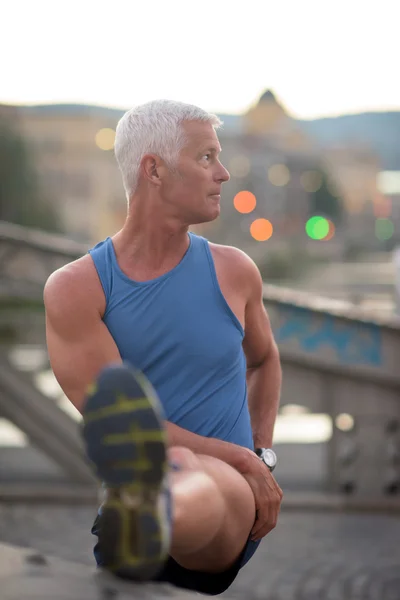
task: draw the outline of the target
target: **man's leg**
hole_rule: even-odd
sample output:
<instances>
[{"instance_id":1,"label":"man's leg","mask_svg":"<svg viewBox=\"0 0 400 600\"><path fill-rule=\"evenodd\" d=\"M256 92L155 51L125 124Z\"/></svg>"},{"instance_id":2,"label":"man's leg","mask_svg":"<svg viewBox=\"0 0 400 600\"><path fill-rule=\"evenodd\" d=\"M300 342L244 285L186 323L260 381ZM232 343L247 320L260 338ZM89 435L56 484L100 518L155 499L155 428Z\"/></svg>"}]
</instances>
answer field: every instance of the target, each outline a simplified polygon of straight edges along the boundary
<instances>
[{"instance_id":1,"label":"man's leg","mask_svg":"<svg viewBox=\"0 0 400 600\"><path fill-rule=\"evenodd\" d=\"M166 449L166 434L157 397L145 378L125 365L110 366L102 372L89 394L83 412L86 449L98 476L105 484L105 498L100 510L96 530L99 540L99 564L119 574L139 579L150 579L154 577L169 554L185 569L222 573L236 561L244 547L255 519L255 511L253 494L245 479L228 465L212 457L198 456L184 448ZM168 472L168 461L178 465L181 470ZM169 490L164 489L167 480Z\"/></svg>"},{"instance_id":2,"label":"man's leg","mask_svg":"<svg viewBox=\"0 0 400 600\"><path fill-rule=\"evenodd\" d=\"M246 543L255 519L255 506L253 494L245 479L235 470L224 462L209 456L196 455L186 448L175 447L170 449L168 454L171 461L180 466L183 470L172 474L171 483L173 514L172 538L170 554L180 565L187 569L211 572L223 572L235 563Z\"/></svg>"}]
</instances>

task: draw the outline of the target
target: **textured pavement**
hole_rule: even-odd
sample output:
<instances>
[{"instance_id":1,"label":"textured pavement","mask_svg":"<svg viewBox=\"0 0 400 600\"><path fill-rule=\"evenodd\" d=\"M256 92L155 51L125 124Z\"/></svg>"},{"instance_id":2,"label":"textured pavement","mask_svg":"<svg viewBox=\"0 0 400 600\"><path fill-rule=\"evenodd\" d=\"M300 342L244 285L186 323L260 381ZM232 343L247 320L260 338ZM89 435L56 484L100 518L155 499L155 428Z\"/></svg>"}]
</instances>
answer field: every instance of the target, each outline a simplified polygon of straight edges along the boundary
<instances>
[{"instance_id":1,"label":"textured pavement","mask_svg":"<svg viewBox=\"0 0 400 600\"><path fill-rule=\"evenodd\" d=\"M165 600L169 598L173 600L196 600L198 596L185 590L178 590L166 584L146 583L126 583L103 571L101 572L81 564L43 555L34 551L0 543L0 594L1 600Z\"/></svg>"},{"instance_id":2,"label":"textured pavement","mask_svg":"<svg viewBox=\"0 0 400 600\"><path fill-rule=\"evenodd\" d=\"M277 528L267 536L251 561L241 572L233 585L224 595L228 598L241 598L263 600L400 600L400 516L379 514L346 514L330 512L292 511L282 511ZM35 548L41 552L88 565L93 565L92 552L93 539L89 531L95 514L95 509L77 506L9 505L0 505L0 541Z\"/></svg>"}]
</instances>

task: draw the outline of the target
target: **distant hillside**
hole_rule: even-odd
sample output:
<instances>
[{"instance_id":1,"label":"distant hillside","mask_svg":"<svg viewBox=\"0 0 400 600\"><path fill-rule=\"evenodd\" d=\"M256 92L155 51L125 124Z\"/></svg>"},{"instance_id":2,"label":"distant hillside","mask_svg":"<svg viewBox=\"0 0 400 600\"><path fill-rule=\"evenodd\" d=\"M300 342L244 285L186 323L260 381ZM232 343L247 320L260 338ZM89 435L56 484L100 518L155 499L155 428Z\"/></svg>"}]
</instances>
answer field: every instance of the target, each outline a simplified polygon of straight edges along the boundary
<instances>
[{"instance_id":1,"label":"distant hillside","mask_svg":"<svg viewBox=\"0 0 400 600\"><path fill-rule=\"evenodd\" d=\"M400 170L400 112L386 112L384 113L366 113L305 121L301 120L297 121L305 132L323 146L330 146L337 143L365 143L380 158L382 169L387 170Z\"/></svg>"},{"instance_id":2,"label":"distant hillside","mask_svg":"<svg viewBox=\"0 0 400 600\"><path fill-rule=\"evenodd\" d=\"M317 144L327 147L337 144L347 144L365 145L377 155L381 162L381 169L386 170L400 170L400 112L374 112L311 120L295 120L306 134L315 140ZM224 123L224 131L239 135L242 130L242 117L238 115L225 115L220 115Z\"/></svg>"}]
</instances>

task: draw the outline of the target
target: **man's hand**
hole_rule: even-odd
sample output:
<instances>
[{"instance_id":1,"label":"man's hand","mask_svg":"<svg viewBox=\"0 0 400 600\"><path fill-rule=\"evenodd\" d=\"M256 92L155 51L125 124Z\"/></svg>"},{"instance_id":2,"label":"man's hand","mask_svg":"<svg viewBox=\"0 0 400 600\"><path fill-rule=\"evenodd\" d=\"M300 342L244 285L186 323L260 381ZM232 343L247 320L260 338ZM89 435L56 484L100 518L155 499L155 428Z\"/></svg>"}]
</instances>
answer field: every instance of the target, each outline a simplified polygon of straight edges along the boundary
<instances>
[{"instance_id":1,"label":"man's hand","mask_svg":"<svg viewBox=\"0 0 400 600\"><path fill-rule=\"evenodd\" d=\"M254 541L259 540L269 533L276 526L280 509L283 493L267 466L264 464L256 454L249 450L248 462L241 473L250 486L254 494L256 509L256 521L252 530L251 536Z\"/></svg>"}]
</instances>

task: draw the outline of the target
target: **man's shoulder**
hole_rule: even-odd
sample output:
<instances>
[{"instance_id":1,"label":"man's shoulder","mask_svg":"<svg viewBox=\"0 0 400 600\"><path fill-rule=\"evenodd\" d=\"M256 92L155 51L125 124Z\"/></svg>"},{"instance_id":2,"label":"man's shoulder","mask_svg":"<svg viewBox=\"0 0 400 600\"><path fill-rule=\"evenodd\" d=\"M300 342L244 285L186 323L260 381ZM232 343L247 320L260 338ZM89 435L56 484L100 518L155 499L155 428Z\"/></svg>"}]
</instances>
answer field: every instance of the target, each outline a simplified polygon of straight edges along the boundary
<instances>
[{"instance_id":1,"label":"man's shoulder","mask_svg":"<svg viewBox=\"0 0 400 600\"><path fill-rule=\"evenodd\" d=\"M217 244L209 242L210 249L215 262L217 262L220 267L227 269L236 276L243 276L249 278L256 276L259 276L259 271L257 266L250 256L237 247Z\"/></svg>"},{"instance_id":2,"label":"man's shoulder","mask_svg":"<svg viewBox=\"0 0 400 600\"><path fill-rule=\"evenodd\" d=\"M64 306L68 304L72 306L77 303L93 303L95 306L100 304L104 296L94 263L90 255L86 254L78 259L67 264L52 273L45 284L44 291L44 300L46 308L48 308L55 304Z\"/></svg>"},{"instance_id":3,"label":"man's shoulder","mask_svg":"<svg viewBox=\"0 0 400 600\"><path fill-rule=\"evenodd\" d=\"M55 288L62 289L66 286L78 286L85 282L86 278L91 276L94 269L94 265L90 255L87 254L71 262L66 264L52 273L47 280L45 287L47 290Z\"/></svg>"}]
</instances>

